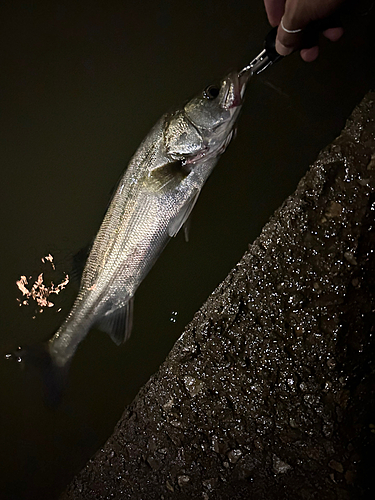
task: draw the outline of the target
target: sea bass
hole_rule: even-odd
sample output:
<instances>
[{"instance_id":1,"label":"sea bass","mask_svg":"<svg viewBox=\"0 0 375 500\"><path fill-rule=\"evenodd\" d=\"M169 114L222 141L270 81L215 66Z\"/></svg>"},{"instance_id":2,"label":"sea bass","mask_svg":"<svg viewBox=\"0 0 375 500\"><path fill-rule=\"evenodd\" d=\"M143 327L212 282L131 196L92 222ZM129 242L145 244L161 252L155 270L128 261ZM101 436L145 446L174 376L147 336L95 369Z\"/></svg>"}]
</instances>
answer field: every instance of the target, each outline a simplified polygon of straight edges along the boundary
<instances>
[{"instance_id":1,"label":"sea bass","mask_svg":"<svg viewBox=\"0 0 375 500\"><path fill-rule=\"evenodd\" d=\"M162 116L143 141L132 158L118 185L93 244L84 269L78 294L70 312L58 330L48 342L48 351L54 365L60 368L68 366L79 344L93 326L108 334L117 345L129 338L132 324L132 307L135 291L161 253L171 237L175 236L188 218L203 186L231 139L234 125L242 104L246 78L239 78L236 73L231 73L217 86L210 86L200 95L191 100L181 108Z\"/></svg>"}]
</instances>

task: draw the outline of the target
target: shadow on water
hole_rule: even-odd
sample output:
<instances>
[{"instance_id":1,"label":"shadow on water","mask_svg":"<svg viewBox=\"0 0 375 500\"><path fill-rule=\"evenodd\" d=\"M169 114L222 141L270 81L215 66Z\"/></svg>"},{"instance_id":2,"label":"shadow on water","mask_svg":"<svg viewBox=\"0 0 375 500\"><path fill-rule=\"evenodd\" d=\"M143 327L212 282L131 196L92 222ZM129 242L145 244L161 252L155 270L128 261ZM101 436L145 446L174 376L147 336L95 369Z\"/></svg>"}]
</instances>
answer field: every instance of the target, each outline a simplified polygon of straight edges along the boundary
<instances>
[{"instance_id":1,"label":"shadow on water","mask_svg":"<svg viewBox=\"0 0 375 500\"><path fill-rule=\"evenodd\" d=\"M53 252L58 272L69 272L69 257L90 242L98 228L114 185L134 150L156 120L172 106L177 105L231 69L241 67L259 51L268 27L262 0L163 2L111 2L25 1L3 4L1 8L3 47L1 81L2 205L1 291L2 305L0 353L48 338L59 325L78 291L73 283L54 298L55 306L38 315L33 305L20 307L15 298L22 298L15 284L22 274L35 278L46 269L39 258ZM126 405L158 367L196 309L235 264L277 206L290 194L317 153L339 133L348 114L374 82L372 24L373 12L364 17L358 11L347 19L347 35L335 45L326 43L320 60L308 66L295 54L255 79L249 86L236 140L226 152L205 188L194 212L190 241L187 245L180 234L168 247L136 294L134 331L129 342L118 348L104 335L94 331L85 339L72 364L67 392L58 410L44 407L40 380L31 372L0 359L1 439L0 496L7 499L53 499L108 437Z\"/></svg>"}]
</instances>

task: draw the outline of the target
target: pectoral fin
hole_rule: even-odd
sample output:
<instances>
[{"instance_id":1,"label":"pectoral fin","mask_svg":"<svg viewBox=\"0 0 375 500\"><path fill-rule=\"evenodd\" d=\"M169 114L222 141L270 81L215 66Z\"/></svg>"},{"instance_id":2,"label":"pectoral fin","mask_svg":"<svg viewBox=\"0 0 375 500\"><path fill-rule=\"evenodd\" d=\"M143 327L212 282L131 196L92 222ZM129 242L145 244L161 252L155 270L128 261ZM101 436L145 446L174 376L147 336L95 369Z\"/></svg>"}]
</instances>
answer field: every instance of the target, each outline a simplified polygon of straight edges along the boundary
<instances>
[{"instance_id":1,"label":"pectoral fin","mask_svg":"<svg viewBox=\"0 0 375 500\"><path fill-rule=\"evenodd\" d=\"M96 325L100 330L109 335L116 345L119 345L127 340L130 336L132 327L133 311L133 305L134 299L130 298L121 308L116 309L112 312L110 312L105 315L98 321Z\"/></svg>"},{"instance_id":2,"label":"pectoral fin","mask_svg":"<svg viewBox=\"0 0 375 500\"><path fill-rule=\"evenodd\" d=\"M147 174L146 183L149 187L151 187L154 191L161 192L169 190L172 190L185 178L188 173L184 168L181 160L176 160L174 161L170 161L164 164L158 166L154 168Z\"/></svg>"},{"instance_id":3,"label":"pectoral fin","mask_svg":"<svg viewBox=\"0 0 375 500\"><path fill-rule=\"evenodd\" d=\"M168 228L168 232L169 236L174 237L178 232L187 220L191 212L194 207L199 195L200 191L199 189L196 189L191 196L183 206L180 210L176 217L171 221Z\"/></svg>"}]
</instances>

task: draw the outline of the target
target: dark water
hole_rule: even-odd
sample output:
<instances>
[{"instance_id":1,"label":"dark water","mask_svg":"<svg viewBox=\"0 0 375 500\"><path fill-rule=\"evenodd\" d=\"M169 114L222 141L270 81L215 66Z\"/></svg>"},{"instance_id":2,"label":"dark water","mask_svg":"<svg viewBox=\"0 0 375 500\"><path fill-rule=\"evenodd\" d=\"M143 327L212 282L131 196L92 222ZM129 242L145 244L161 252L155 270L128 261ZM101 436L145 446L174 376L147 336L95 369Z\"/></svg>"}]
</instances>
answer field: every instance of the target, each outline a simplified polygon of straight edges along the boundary
<instances>
[{"instance_id":1,"label":"dark water","mask_svg":"<svg viewBox=\"0 0 375 500\"><path fill-rule=\"evenodd\" d=\"M345 20L346 37L337 44L326 43L320 60L308 66L295 54L253 80L248 90L236 137L209 180L194 211L189 244L180 235L172 241L136 294L133 337L119 349L105 335L92 331L78 351L71 370L67 392L58 410L44 407L40 382L32 373L4 360L4 354L17 347L45 340L56 330L74 299L78 287L73 283L58 296L51 298L55 306L35 316L35 306L20 307L16 300L22 297L15 284L22 274L35 278L50 268L39 260L50 252L55 256L56 272L46 274L57 282L70 270L70 257L92 240L104 214L110 193L132 153L159 116L233 69L240 68L259 52L268 27L262 0L210 1L113 2L52 0L1 3L1 120L2 202L0 378L1 419L0 496L7 499L52 499L108 437L123 410L162 361L198 307L235 264L275 210L296 185L321 148L328 144L340 131L353 107L374 83L373 12L363 16L371 2L366 2Z\"/></svg>"}]
</instances>

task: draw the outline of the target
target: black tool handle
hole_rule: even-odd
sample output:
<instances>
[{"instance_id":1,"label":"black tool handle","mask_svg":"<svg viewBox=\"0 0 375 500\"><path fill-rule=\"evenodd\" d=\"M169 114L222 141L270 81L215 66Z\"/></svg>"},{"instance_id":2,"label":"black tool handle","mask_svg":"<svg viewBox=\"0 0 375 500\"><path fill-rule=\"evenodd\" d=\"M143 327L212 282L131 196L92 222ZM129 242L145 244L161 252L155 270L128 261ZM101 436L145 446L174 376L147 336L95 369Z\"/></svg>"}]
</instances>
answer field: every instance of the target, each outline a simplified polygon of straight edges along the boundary
<instances>
[{"instance_id":1,"label":"black tool handle","mask_svg":"<svg viewBox=\"0 0 375 500\"><path fill-rule=\"evenodd\" d=\"M273 27L266 36L264 42L264 46L268 58L272 63L273 64L279 60L283 58L283 56L277 53L276 49L275 48L275 44L278 27Z\"/></svg>"}]
</instances>

